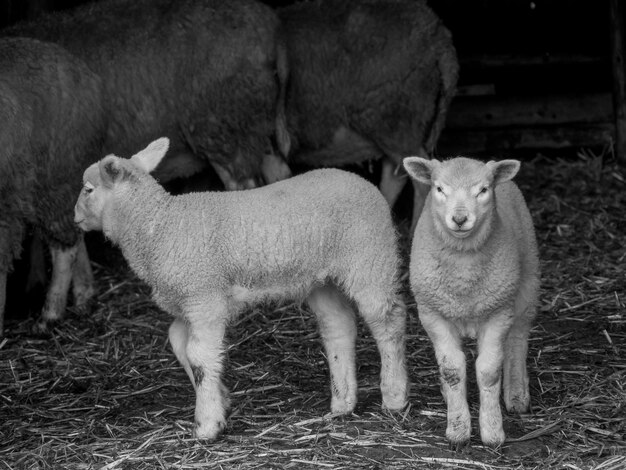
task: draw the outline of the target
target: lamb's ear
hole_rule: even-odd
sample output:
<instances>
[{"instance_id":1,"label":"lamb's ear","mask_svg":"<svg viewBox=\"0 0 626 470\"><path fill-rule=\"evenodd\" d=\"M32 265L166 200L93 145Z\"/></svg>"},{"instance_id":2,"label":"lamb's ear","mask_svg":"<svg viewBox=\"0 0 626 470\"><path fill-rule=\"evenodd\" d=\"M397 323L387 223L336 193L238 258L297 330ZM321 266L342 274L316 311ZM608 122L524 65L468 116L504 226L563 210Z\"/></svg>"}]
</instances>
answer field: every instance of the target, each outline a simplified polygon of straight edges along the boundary
<instances>
[{"instance_id":1,"label":"lamb's ear","mask_svg":"<svg viewBox=\"0 0 626 470\"><path fill-rule=\"evenodd\" d=\"M420 182L429 185L431 184L432 174L435 169L439 164L439 161L426 159L421 157L408 157L403 159L403 164L405 169L410 176Z\"/></svg>"},{"instance_id":2,"label":"lamb's ear","mask_svg":"<svg viewBox=\"0 0 626 470\"><path fill-rule=\"evenodd\" d=\"M147 147L131 157L130 159L135 165L143 170L147 173L151 173L159 164L165 155L169 147L169 139L166 137L162 137L150 143Z\"/></svg>"},{"instance_id":3,"label":"lamb's ear","mask_svg":"<svg viewBox=\"0 0 626 470\"><path fill-rule=\"evenodd\" d=\"M512 179L518 172L521 165L520 161L516 160L503 160L498 162L494 161L489 161L486 166L492 171L493 177L493 184L497 185Z\"/></svg>"},{"instance_id":4,"label":"lamb's ear","mask_svg":"<svg viewBox=\"0 0 626 470\"><path fill-rule=\"evenodd\" d=\"M119 158L113 155L108 155L101 160L98 165L99 166L100 176L103 182L106 187L110 187L122 178L126 171L122 168L121 163Z\"/></svg>"}]
</instances>

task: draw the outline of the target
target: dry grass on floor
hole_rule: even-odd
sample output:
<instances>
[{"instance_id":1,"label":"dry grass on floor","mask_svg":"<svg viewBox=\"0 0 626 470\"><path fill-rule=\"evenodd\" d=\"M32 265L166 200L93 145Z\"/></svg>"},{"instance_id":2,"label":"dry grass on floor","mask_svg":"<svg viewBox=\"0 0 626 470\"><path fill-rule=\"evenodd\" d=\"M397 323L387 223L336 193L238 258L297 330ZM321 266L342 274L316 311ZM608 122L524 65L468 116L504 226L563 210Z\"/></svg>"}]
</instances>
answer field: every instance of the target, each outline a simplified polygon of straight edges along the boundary
<instances>
[{"instance_id":1,"label":"dry grass on floor","mask_svg":"<svg viewBox=\"0 0 626 470\"><path fill-rule=\"evenodd\" d=\"M412 388L410 409L398 416L381 412L378 385L378 359L373 342L363 327L358 342L359 406L352 416L331 419L325 416L329 408L328 372L313 317L299 305L265 306L249 310L230 329L226 380L234 404L227 433L215 443L201 443L191 438L194 402L192 387L166 341L170 318L151 304L147 289L122 266L97 266L99 290L94 311L88 316L73 313L45 339L29 335L30 322L10 324L4 340L0 340L0 469L42 469L349 468L572 469L618 470L626 468L626 278L626 173L611 164L601 169L596 158L563 161L538 158L526 164L518 180L529 202L537 227L543 265L543 290L539 316L531 336L529 361L533 407L531 415L504 417L508 440L499 450L482 447L475 428L470 447L458 452L449 449L444 437L445 415L432 349L411 308L408 353ZM475 384L469 385L474 423L478 412Z\"/></svg>"}]
</instances>

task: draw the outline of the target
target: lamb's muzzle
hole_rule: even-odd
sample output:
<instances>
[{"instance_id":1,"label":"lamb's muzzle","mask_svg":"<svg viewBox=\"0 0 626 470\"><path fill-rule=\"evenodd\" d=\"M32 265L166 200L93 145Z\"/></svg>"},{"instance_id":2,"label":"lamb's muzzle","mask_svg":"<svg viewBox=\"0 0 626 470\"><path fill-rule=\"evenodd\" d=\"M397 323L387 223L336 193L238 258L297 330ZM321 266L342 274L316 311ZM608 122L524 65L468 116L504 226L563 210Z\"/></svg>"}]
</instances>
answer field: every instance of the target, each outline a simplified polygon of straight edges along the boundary
<instances>
[{"instance_id":1,"label":"lamb's muzzle","mask_svg":"<svg viewBox=\"0 0 626 470\"><path fill-rule=\"evenodd\" d=\"M467 215L463 214L459 215L460 214L454 214L452 217L453 222L457 225L460 230L463 226L463 225L468 219Z\"/></svg>"}]
</instances>

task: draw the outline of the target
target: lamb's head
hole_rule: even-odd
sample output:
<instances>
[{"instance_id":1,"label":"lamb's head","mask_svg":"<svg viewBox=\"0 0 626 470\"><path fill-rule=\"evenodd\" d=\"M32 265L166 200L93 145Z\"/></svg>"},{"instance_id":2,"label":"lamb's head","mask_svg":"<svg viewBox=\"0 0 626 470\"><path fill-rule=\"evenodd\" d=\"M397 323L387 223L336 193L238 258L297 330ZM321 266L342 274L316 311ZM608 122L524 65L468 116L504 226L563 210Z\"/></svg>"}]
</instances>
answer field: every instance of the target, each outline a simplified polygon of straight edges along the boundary
<instances>
[{"instance_id":1,"label":"lamb's head","mask_svg":"<svg viewBox=\"0 0 626 470\"><path fill-rule=\"evenodd\" d=\"M103 230L109 203L116 190L125 184L131 184L133 180L154 170L166 153L169 145L169 140L164 137L151 143L145 149L134 155L130 159L120 158L114 155L109 155L87 168L83 176L83 186L75 206L75 222L83 231Z\"/></svg>"},{"instance_id":2,"label":"lamb's head","mask_svg":"<svg viewBox=\"0 0 626 470\"><path fill-rule=\"evenodd\" d=\"M445 241L452 245L460 248L480 245L488 235L495 208L495 186L513 178L520 168L520 161L514 160L492 161L485 163L472 159L460 157L445 161L431 160L418 157L409 157L404 159L404 166L410 176L421 182L431 186L430 205L423 210L430 210L436 230Z\"/></svg>"}]
</instances>

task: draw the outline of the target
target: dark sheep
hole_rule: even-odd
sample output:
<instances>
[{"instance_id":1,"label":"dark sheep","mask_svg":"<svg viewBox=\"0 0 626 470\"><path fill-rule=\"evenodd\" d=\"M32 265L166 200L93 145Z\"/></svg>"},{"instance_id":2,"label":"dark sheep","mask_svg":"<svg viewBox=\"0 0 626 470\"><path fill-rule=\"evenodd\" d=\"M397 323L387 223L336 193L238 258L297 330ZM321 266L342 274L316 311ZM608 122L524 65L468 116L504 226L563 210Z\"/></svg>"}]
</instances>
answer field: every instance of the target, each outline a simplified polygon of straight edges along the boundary
<instances>
[{"instance_id":1,"label":"dark sheep","mask_svg":"<svg viewBox=\"0 0 626 470\"><path fill-rule=\"evenodd\" d=\"M99 156L109 153L126 154L163 134L171 138L171 152L153 175L163 182L201 172L210 162L228 189L251 187L262 181L272 182L290 175L282 159L271 153L265 154L276 128L284 128L284 112L278 102L280 85L286 81L286 55L277 35L279 20L270 8L250 0L234 0L227 2L215 0L112 0L89 4L74 10L45 16L36 21L18 24L1 32L5 36L28 36L60 44L85 62L102 79L107 127L103 132L103 144ZM77 179L64 170L56 177ZM21 239L21 231L10 239ZM89 263L84 255L80 264ZM22 214L16 206L15 215Z\"/></svg>"},{"instance_id":2,"label":"dark sheep","mask_svg":"<svg viewBox=\"0 0 626 470\"><path fill-rule=\"evenodd\" d=\"M105 126L102 110L102 85L100 79L83 62L56 45L25 38L0 38L0 335L3 325L7 276L20 252L27 225L33 225L50 247L53 265L52 275L39 325L44 326L47 321L58 319L64 313L70 282L74 281L73 290L75 306L84 305L93 293L93 278L82 236L73 222L72 209L82 170L100 156Z\"/></svg>"},{"instance_id":3,"label":"dark sheep","mask_svg":"<svg viewBox=\"0 0 626 470\"><path fill-rule=\"evenodd\" d=\"M458 62L450 33L425 2L406 0L322 0L295 4L278 10L286 35L290 73L286 105L287 128L291 138L292 152L289 162L314 166L338 166L384 157L381 190L392 206L407 180L405 173L399 175L403 157L414 155L428 156L432 153L445 121L447 111L455 92L458 73ZM415 185L413 224L417 221L428 187Z\"/></svg>"},{"instance_id":4,"label":"dark sheep","mask_svg":"<svg viewBox=\"0 0 626 470\"><path fill-rule=\"evenodd\" d=\"M285 164L278 165L279 176L262 173L263 168L275 168L277 165L263 165L263 158L282 119L277 108L279 92L278 60L284 60L278 37L279 20L271 8L250 0L108 0L85 5L72 11L47 15L34 22L20 24L5 30L4 34L34 37L59 44L86 62L102 79L106 97L105 102L109 126L103 153L127 154L161 136L169 137L171 144L169 156L154 175L162 181L191 175L212 164L227 189L254 187L264 179L271 181L285 176Z\"/></svg>"}]
</instances>

